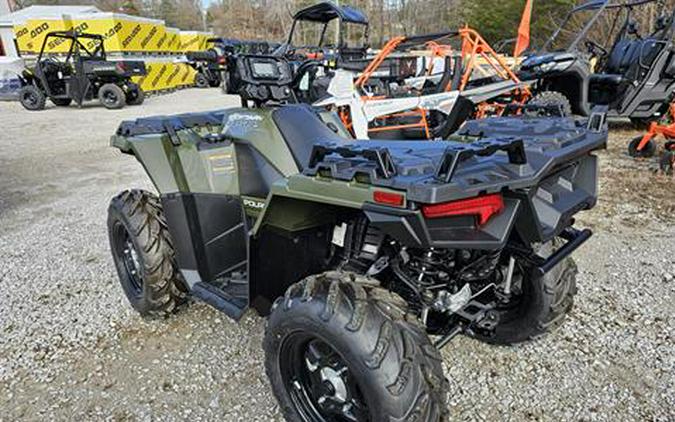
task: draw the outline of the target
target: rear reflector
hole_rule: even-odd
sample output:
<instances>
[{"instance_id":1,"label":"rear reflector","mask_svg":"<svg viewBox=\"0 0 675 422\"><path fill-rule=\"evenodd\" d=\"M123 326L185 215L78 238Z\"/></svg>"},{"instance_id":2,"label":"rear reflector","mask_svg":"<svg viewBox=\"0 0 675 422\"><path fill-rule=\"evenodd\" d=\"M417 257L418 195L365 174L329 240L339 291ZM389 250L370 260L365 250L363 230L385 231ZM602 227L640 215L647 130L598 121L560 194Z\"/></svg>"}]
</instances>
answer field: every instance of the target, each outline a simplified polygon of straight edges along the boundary
<instances>
[{"instance_id":1,"label":"rear reflector","mask_svg":"<svg viewBox=\"0 0 675 422\"><path fill-rule=\"evenodd\" d=\"M379 191L375 191L373 199L377 203L386 205L399 206L403 206L404 202L404 196L401 194L386 192Z\"/></svg>"},{"instance_id":2,"label":"rear reflector","mask_svg":"<svg viewBox=\"0 0 675 422\"><path fill-rule=\"evenodd\" d=\"M491 217L502 212L504 208L504 202L501 194L491 194L483 196L435 205L428 205L423 207L423 213L425 217L430 219L457 216L475 216L479 225L483 225L487 223Z\"/></svg>"}]
</instances>

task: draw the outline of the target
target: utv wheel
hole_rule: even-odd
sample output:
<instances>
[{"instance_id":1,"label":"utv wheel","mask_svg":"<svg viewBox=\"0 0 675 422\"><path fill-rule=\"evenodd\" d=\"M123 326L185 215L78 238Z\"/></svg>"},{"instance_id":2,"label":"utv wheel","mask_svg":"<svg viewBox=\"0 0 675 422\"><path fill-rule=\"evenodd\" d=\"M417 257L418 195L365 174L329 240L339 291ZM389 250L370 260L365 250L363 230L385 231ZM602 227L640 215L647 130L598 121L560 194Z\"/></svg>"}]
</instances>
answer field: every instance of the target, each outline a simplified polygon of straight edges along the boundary
<instances>
[{"instance_id":1,"label":"utv wheel","mask_svg":"<svg viewBox=\"0 0 675 422\"><path fill-rule=\"evenodd\" d=\"M539 93L533 98L529 101L529 104L544 107L559 107L563 110L564 116L572 116L572 109L571 104L568 98L563 94L559 92L555 91L545 91Z\"/></svg>"},{"instance_id":2,"label":"utv wheel","mask_svg":"<svg viewBox=\"0 0 675 422\"><path fill-rule=\"evenodd\" d=\"M224 95L225 94L229 94L229 76L227 73L223 73L221 77L221 89Z\"/></svg>"},{"instance_id":3,"label":"utv wheel","mask_svg":"<svg viewBox=\"0 0 675 422\"><path fill-rule=\"evenodd\" d=\"M72 98L51 98L51 102L57 106L60 107L65 107L69 106L72 102Z\"/></svg>"},{"instance_id":4,"label":"utv wheel","mask_svg":"<svg viewBox=\"0 0 675 422\"><path fill-rule=\"evenodd\" d=\"M173 313L187 299L187 292L175 264L175 253L159 201L153 194L138 190L133 190L121 193L111 201L108 212L108 227L109 239L114 261L123 289L133 308L143 315L152 315L161 316Z\"/></svg>"},{"instance_id":5,"label":"utv wheel","mask_svg":"<svg viewBox=\"0 0 675 422\"><path fill-rule=\"evenodd\" d=\"M23 107L28 110L33 111L44 110L46 102L46 97L42 91L33 85L26 85L19 90L19 99Z\"/></svg>"},{"instance_id":6,"label":"utv wheel","mask_svg":"<svg viewBox=\"0 0 675 422\"><path fill-rule=\"evenodd\" d=\"M675 151L665 151L661 157L659 165L661 171L667 175L672 176L675 171Z\"/></svg>"},{"instance_id":7,"label":"utv wheel","mask_svg":"<svg viewBox=\"0 0 675 422\"><path fill-rule=\"evenodd\" d=\"M657 148L656 142L652 139L639 151L638 148L644 136L640 136L633 139L630 143L628 149L628 153L631 157L638 158L650 158L654 156L656 152Z\"/></svg>"},{"instance_id":8,"label":"utv wheel","mask_svg":"<svg viewBox=\"0 0 675 422\"><path fill-rule=\"evenodd\" d=\"M348 273L333 272L310 277L290 287L285 296L276 301L269 319L264 340L267 374L286 420L291 421L437 421L447 419L446 397L449 384L444 377L440 353L431 344L423 328L407 311L407 303L395 294L370 284L367 279Z\"/></svg>"},{"instance_id":9,"label":"utv wheel","mask_svg":"<svg viewBox=\"0 0 675 422\"><path fill-rule=\"evenodd\" d=\"M208 88L209 86L209 82L207 78L202 74L198 73L195 78L195 83L196 87L201 88Z\"/></svg>"},{"instance_id":10,"label":"utv wheel","mask_svg":"<svg viewBox=\"0 0 675 422\"><path fill-rule=\"evenodd\" d=\"M131 105L140 105L144 102L145 96L144 92L141 88L136 86L129 90L126 96L126 104Z\"/></svg>"},{"instance_id":11,"label":"utv wheel","mask_svg":"<svg viewBox=\"0 0 675 422\"><path fill-rule=\"evenodd\" d=\"M650 128L651 123L656 121L659 119L653 118L634 118L634 117L629 119L634 129L641 131L646 131Z\"/></svg>"},{"instance_id":12,"label":"utv wheel","mask_svg":"<svg viewBox=\"0 0 675 422\"><path fill-rule=\"evenodd\" d=\"M118 86L114 84L108 83L110 84L105 84L99 89L98 96L100 102L108 109L119 109L123 107L126 103L126 96L123 90Z\"/></svg>"},{"instance_id":13,"label":"utv wheel","mask_svg":"<svg viewBox=\"0 0 675 422\"><path fill-rule=\"evenodd\" d=\"M514 284L519 284L520 295L514 299L514 303L496 311L495 316L497 324L493 331L488 333L477 330L468 333L473 337L482 341L493 344L510 345L536 339L558 328L562 323L573 307L574 297L577 292L576 281L577 267L572 258L568 258L548 273L542 277L534 276L530 268L519 263L514 274ZM542 255L550 255L553 251L553 243L542 246L542 252L547 251Z\"/></svg>"}]
</instances>

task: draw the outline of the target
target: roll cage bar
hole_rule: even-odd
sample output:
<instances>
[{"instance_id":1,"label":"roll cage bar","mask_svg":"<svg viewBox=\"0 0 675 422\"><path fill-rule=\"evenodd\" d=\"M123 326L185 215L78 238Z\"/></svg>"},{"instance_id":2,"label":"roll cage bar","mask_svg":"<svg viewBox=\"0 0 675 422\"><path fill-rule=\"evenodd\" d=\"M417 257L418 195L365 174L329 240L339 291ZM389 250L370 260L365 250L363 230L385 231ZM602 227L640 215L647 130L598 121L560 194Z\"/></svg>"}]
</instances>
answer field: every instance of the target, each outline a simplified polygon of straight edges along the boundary
<instances>
[{"instance_id":1,"label":"roll cage bar","mask_svg":"<svg viewBox=\"0 0 675 422\"><path fill-rule=\"evenodd\" d=\"M361 10L348 6L339 6L332 2L325 1L298 11L293 17L293 23L287 41L286 45L291 47L297 23L302 21L323 24L323 27L320 36L318 47L323 46L326 33L330 23L336 19L339 20L338 36L339 38L337 48L340 49L345 47L344 34L344 25L348 23L365 26L365 33L364 37L367 41L369 34L369 22L367 17Z\"/></svg>"},{"instance_id":2,"label":"roll cage bar","mask_svg":"<svg viewBox=\"0 0 675 422\"><path fill-rule=\"evenodd\" d=\"M540 50L548 52L551 46L559 36L575 14L585 11L597 11L575 38L565 51L570 52L576 50L577 46L586 36L590 30L605 11L609 10L625 8L629 10L623 29L624 31L630 19L630 9L651 3L660 3L662 11L665 5L661 0L635 0L631 1L611 0L591 0L574 8L568 13L562 22Z\"/></svg>"},{"instance_id":3,"label":"roll cage bar","mask_svg":"<svg viewBox=\"0 0 675 422\"><path fill-rule=\"evenodd\" d=\"M79 33L75 31L54 31L48 33L44 39L37 61L40 62L45 52L45 48L48 44L48 40L51 38L55 38L64 39L72 41L66 57L65 62L68 62L74 54L79 55L81 50L84 50L88 56L93 57L97 56L96 52L100 51L100 57L105 59L106 55L103 36L97 34ZM88 39L96 42L96 48L92 53L79 39Z\"/></svg>"},{"instance_id":4,"label":"roll cage bar","mask_svg":"<svg viewBox=\"0 0 675 422\"><path fill-rule=\"evenodd\" d=\"M468 27L457 30L406 37L399 36L391 39L373 59L355 82L356 86L363 88L376 71L391 54L398 50L403 50L422 45L434 57L451 57L455 63L451 70L455 73L452 80L447 80L442 90L447 91L456 90L463 91L470 82L473 72L477 69L479 60L483 60L494 72L497 77L503 80L510 80L517 84L521 82L515 73L499 54L486 42L478 32ZM447 42L453 39L459 39L461 47L456 53ZM429 67L426 72L431 73L433 67Z\"/></svg>"}]
</instances>

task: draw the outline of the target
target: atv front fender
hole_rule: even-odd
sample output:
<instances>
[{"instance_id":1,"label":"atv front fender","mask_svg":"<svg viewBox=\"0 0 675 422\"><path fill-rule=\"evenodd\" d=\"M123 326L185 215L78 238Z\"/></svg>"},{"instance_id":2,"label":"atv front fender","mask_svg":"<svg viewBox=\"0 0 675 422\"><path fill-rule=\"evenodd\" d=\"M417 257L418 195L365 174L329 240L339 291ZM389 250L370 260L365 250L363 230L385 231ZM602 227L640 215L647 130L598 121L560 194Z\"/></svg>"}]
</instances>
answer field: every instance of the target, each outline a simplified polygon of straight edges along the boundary
<instances>
[{"instance_id":1,"label":"atv front fender","mask_svg":"<svg viewBox=\"0 0 675 422\"><path fill-rule=\"evenodd\" d=\"M123 136L113 135L110 140L110 146L118 149L122 152L126 154L134 155L131 143L128 138Z\"/></svg>"}]
</instances>

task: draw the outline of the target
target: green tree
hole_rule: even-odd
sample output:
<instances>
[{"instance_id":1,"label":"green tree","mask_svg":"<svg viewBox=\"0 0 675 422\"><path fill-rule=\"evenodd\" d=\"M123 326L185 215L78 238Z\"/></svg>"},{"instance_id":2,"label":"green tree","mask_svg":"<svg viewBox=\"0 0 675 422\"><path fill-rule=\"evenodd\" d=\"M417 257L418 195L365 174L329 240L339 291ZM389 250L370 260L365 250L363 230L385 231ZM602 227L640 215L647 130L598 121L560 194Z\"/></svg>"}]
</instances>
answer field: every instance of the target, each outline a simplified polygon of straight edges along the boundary
<instances>
[{"instance_id":1,"label":"green tree","mask_svg":"<svg viewBox=\"0 0 675 422\"><path fill-rule=\"evenodd\" d=\"M465 20L470 26L478 30L487 41L493 44L501 40L515 38L524 8L527 0L503 0L499 1L489 0L476 0L468 1L464 0ZM533 7L531 35L534 43L540 43L549 36L567 11L571 9L577 2L573 0L533 0Z\"/></svg>"}]
</instances>

